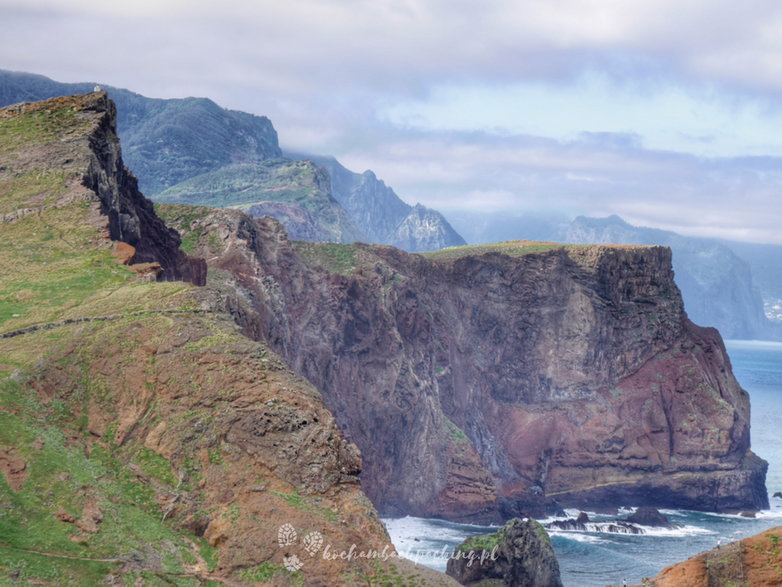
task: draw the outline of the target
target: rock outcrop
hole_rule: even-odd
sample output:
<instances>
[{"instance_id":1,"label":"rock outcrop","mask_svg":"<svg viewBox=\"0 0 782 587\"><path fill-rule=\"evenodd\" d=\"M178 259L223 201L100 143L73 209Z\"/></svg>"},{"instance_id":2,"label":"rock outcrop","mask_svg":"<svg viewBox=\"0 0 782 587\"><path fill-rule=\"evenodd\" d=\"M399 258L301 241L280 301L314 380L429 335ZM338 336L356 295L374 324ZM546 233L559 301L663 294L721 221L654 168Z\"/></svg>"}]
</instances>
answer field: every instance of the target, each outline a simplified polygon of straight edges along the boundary
<instances>
[{"instance_id":1,"label":"rock outcrop","mask_svg":"<svg viewBox=\"0 0 782 587\"><path fill-rule=\"evenodd\" d=\"M163 212L181 231L199 231L201 251L244 295L223 300L247 334L267 341L320 390L341 427L364 454L363 484L369 496L384 513L492 521L557 506L647 505L725 511L765 507L765 463L750 451L748 394L739 387L717 330L696 326L687 319L671 269L671 251L663 247L615 246L570 246L524 243L450 250L424 257L381 246L291 243L280 225L270 219L251 219L237 212L201 210L200 218ZM219 250L212 248L208 234L220 242Z\"/></svg>"},{"instance_id":2,"label":"rock outcrop","mask_svg":"<svg viewBox=\"0 0 782 587\"><path fill-rule=\"evenodd\" d=\"M453 577L461 584L467 586L550 587L562 587L559 568L547 534L541 525L534 520L514 518L508 522L494 534L470 538L456 548L447 565L447 574Z\"/></svg>"},{"instance_id":3,"label":"rock outcrop","mask_svg":"<svg viewBox=\"0 0 782 587\"><path fill-rule=\"evenodd\" d=\"M668 528L673 528L673 526L665 515L655 508L647 506L643 506L638 508L635 512L626 518L627 522L644 526Z\"/></svg>"},{"instance_id":4,"label":"rock outcrop","mask_svg":"<svg viewBox=\"0 0 782 587\"><path fill-rule=\"evenodd\" d=\"M408 563L398 560L382 523L360 487L361 456L357 448L339 430L321 395L263 343L246 338L226 311L219 289L193 286L204 281L204 261L188 257L178 249L179 235L165 226L122 165L114 130L114 107L103 92L0 109L0 401L0 503L5 531L0 542L0 584L122 584L332 585L376 582L390 574L403 582L418 572ZM139 280L133 268L148 270L186 281ZM454 585L446 576L432 572L422 584Z\"/></svg>"},{"instance_id":5,"label":"rock outcrop","mask_svg":"<svg viewBox=\"0 0 782 587\"><path fill-rule=\"evenodd\" d=\"M206 279L206 265L203 259L191 258L181 251L179 235L163 223L154 212L152 203L139 192L136 179L124 165L116 132L116 107L103 91L72 98L56 98L42 102L17 104L0 110L0 120L10 122L30 118L42 120L65 119L59 124L70 125L63 141L48 140L39 145L33 143L23 146L27 157L17 157L11 168L17 175L29 172L71 174L64 179L73 187L58 200L31 198L26 202L15 200L16 210L5 214L9 220L23 218L24 211L40 213L47 207L66 207L75 197L99 202L100 211L95 210L95 220L107 233L111 240L127 243L136 250L126 264L157 262L161 268L158 280L186 280L202 286ZM79 193L82 186L87 190Z\"/></svg>"},{"instance_id":6,"label":"rock outcrop","mask_svg":"<svg viewBox=\"0 0 782 587\"><path fill-rule=\"evenodd\" d=\"M765 587L779 586L782 582L779 575L782 568L782 555L778 544L782 538L782 527L775 527L755 536L721 546L664 569L660 574L651 579L646 579L642 587L709 587L715 585Z\"/></svg>"},{"instance_id":7,"label":"rock outcrop","mask_svg":"<svg viewBox=\"0 0 782 587\"><path fill-rule=\"evenodd\" d=\"M617 216L612 216L605 218L577 217L568 228L563 240L572 243L614 243L670 246L673 252L673 265L689 315L696 322L714 326L727 338L752 339L767 339L778 336L764 315L762 297L753 284L753 272L748 263L733 252L731 244L712 239L688 237L668 231L632 226Z\"/></svg>"}]
</instances>

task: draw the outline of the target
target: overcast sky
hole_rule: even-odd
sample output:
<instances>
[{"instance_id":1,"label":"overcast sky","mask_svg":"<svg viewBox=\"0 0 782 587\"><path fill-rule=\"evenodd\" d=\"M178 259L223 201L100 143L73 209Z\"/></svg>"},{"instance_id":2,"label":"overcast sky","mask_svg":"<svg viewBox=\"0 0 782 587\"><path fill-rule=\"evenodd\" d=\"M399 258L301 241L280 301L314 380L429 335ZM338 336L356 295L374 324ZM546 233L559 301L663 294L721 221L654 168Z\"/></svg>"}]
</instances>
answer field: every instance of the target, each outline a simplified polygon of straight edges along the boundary
<instances>
[{"instance_id":1,"label":"overcast sky","mask_svg":"<svg viewBox=\"0 0 782 587\"><path fill-rule=\"evenodd\" d=\"M335 156L352 170L372 169L410 203L418 201L448 214L490 212L508 217L540 212L595 215L618 214L631 223L670 229L687 234L782 243L782 2L775 0L286 0L245 2L188 0L0 0L0 68L44 74L62 82L96 81L156 97L207 96L224 106L270 116L285 148Z\"/></svg>"}]
</instances>

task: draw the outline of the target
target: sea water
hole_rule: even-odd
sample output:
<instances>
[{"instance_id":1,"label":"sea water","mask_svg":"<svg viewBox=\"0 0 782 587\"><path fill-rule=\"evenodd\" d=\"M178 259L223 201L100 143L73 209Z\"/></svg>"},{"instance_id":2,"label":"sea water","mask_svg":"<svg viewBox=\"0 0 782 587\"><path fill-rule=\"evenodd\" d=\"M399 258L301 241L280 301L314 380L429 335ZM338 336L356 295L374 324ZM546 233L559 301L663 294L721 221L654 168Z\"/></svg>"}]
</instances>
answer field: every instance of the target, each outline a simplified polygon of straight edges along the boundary
<instances>
[{"instance_id":1,"label":"sea water","mask_svg":"<svg viewBox=\"0 0 782 587\"><path fill-rule=\"evenodd\" d=\"M603 531L600 523L628 516L631 510L620 511L619 516L589 514L594 523L586 532L569 532L551 531L552 544L558 559L564 585L568 587L603 587L607 585L640 584L643 577L653 577L668 565L727 542L756 534L771 527L782 525L782 499L770 498L770 509L759 513L755 519L738 516L676 510L662 510L672 523L681 527L671 530L647 528L644 535L613 534ZM769 463L767 485L770 495L782 489L782 436L779 432L782 421L782 343L759 341L726 341L734 372L741 385L750 393L752 408L752 449ZM444 572L450 551L467 537L496 531L496 528L451 523L440 520L407 517L384 520L394 544L401 555ZM567 512L571 518L578 514L577 509Z\"/></svg>"}]
</instances>

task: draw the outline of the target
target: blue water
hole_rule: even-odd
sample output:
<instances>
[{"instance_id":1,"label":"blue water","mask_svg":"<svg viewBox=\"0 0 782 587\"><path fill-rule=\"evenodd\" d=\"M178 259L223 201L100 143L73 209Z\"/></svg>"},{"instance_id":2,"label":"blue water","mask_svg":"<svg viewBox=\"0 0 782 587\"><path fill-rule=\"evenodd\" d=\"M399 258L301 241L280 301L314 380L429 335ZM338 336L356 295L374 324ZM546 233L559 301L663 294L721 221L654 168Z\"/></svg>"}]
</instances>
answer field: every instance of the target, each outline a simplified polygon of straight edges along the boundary
<instances>
[{"instance_id":1,"label":"blue water","mask_svg":"<svg viewBox=\"0 0 782 587\"><path fill-rule=\"evenodd\" d=\"M762 512L754 519L689 511L663 510L673 524L683 526L674 530L654 530L644 535L620 535L597 531L599 527L590 532L552 532L552 543L558 558L565 587L603 587L607 585L640 584L643 577L653 577L668 565L731 540L752 535L774 526L782 525L782 500L772 497L770 510ZM752 445L755 452L769 462L767 485L770 494L782 490L782 437L779 432L782 421L782 343L758 341L726 341L735 376L750 395L752 407ZM450 550L469 536L492 532L493 528L408 517L385 521L395 546L402 555L444 572ZM590 514L594 522L609 521L612 517ZM567 512L574 516L578 511Z\"/></svg>"}]
</instances>

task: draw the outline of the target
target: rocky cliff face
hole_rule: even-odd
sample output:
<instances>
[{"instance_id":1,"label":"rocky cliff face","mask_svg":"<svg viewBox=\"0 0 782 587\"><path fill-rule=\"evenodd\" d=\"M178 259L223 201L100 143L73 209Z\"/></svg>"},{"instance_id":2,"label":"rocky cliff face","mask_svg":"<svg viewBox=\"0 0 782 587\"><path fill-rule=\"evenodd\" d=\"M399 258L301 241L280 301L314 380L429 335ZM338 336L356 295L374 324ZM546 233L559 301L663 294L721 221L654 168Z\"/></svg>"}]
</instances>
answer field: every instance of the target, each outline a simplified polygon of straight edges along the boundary
<instances>
[{"instance_id":1,"label":"rocky cliff face","mask_svg":"<svg viewBox=\"0 0 782 587\"><path fill-rule=\"evenodd\" d=\"M368 495L382 511L462 519L496 519L519 512L542 509L554 501L564 505L651 505L713 510L755 509L766 505L765 463L751 453L749 443L749 399L731 374L730 364L717 331L694 326L685 315L671 269L670 250L662 247L545 245L524 243L450 250L424 258L386 247L290 243L280 224L264 219L252 220L238 213L203 211L200 219L180 228L219 236L221 252L212 250L207 237L201 240L203 251L245 294L224 301L249 334L266 340L320 390L342 429L361 448L364 458L363 482Z\"/></svg>"},{"instance_id":2,"label":"rocky cliff face","mask_svg":"<svg viewBox=\"0 0 782 587\"><path fill-rule=\"evenodd\" d=\"M695 323L711 325L718 328L722 335L728 338L750 339L757 338L763 339L776 337L770 324L764 315L763 300L753 284L753 276L749 264L734 253L730 247L715 240L685 237L669 231L631 226L616 216L601 219L581 217L575 219L567 229L564 240L571 243L616 243L670 246L673 251L673 268L690 316Z\"/></svg>"},{"instance_id":3,"label":"rocky cliff face","mask_svg":"<svg viewBox=\"0 0 782 587\"><path fill-rule=\"evenodd\" d=\"M34 103L23 103L0 110L0 120L15 121L38 118L41 122L48 120L53 124L66 125L57 118L70 118L67 138L60 142L48 141L40 145L28 144L27 160L18 155L11 168L18 173L29 172L35 168L40 173L64 173L63 168L83 170L81 181L100 205L100 218L106 222L105 229L111 240L127 243L135 249L126 260L128 264L157 262L160 266L159 280L186 280L202 286L206 278L206 264L202 259L190 258L179 249L180 241L178 233L164 225L154 212L152 203L139 192L136 179L124 165L116 132L116 108L103 91L74 98L63 98ZM8 204L22 207L5 214L9 221L29 212L41 212L47 208L67 205L74 194L68 193L62 201L32 198L25 202L15 198L8 200ZM68 181L76 180L77 171ZM49 161L43 161L44 152ZM61 130L55 127L49 130Z\"/></svg>"},{"instance_id":4,"label":"rocky cliff face","mask_svg":"<svg viewBox=\"0 0 782 587\"><path fill-rule=\"evenodd\" d=\"M359 484L360 453L342 434L313 385L293 373L267 345L244 337L227 312L219 286L198 287L183 281L137 279L138 265L201 284L205 264L178 251L179 236L162 222L122 165L114 128L114 107L102 92L0 109L0 456L0 508L3 512L0 548L0 584L116 584L339 585L373 581L391 573L404 583L415 571L393 557L393 546ZM454 584L451 580L433 573L426 585Z\"/></svg>"}]
</instances>

